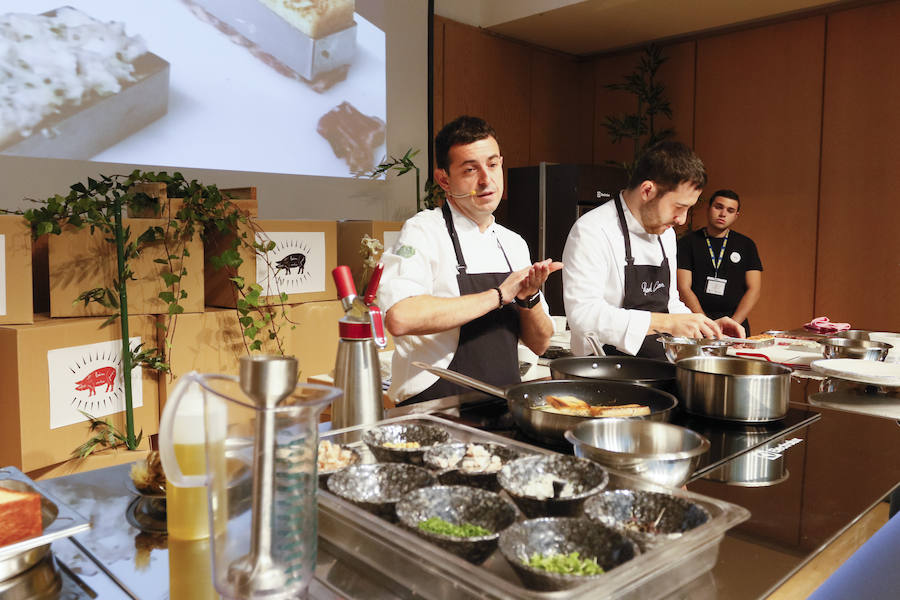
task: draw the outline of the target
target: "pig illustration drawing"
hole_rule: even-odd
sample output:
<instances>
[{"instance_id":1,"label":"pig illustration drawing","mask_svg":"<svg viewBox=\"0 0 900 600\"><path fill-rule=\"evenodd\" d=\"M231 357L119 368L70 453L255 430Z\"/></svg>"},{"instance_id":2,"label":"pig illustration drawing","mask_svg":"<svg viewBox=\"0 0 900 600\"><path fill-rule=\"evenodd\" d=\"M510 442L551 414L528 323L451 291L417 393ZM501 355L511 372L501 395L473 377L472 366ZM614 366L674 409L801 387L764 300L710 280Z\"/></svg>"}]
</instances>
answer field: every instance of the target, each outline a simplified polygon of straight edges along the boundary
<instances>
[{"instance_id":1,"label":"pig illustration drawing","mask_svg":"<svg viewBox=\"0 0 900 600\"><path fill-rule=\"evenodd\" d=\"M303 274L305 268L306 256L301 253L294 253L287 255L275 263L276 271L282 269L286 271L286 274L290 274L292 268L297 267L298 269L298 274Z\"/></svg>"},{"instance_id":2,"label":"pig illustration drawing","mask_svg":"<svg viewBox=\"0 0 900 600\"><path fill-rule=\"evenodd\" d=\"M113 367L102 367L93 371L84 378L76 383L76 391L89 390L89 396L94 396L96 393L96 388L105 385L106 387L106 392L111 392L115 384L116 374L116 369Z\"/></svg>"}]
</instances>

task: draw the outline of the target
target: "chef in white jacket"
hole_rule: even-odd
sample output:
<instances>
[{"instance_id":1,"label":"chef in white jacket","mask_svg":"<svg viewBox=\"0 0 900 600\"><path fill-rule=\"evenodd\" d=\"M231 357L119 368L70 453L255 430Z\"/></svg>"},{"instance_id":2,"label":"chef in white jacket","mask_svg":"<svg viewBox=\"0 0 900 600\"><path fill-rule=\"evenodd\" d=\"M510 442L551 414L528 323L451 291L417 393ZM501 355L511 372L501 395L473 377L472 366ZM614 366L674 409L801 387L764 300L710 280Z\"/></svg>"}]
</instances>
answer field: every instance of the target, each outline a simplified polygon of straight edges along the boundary
<instances>
[{"instance_id":1,"label":"chef in white jacket","mask_svg":"<svg viewBox=\"0 0 900 600\"><path fill-rule=\"evenodd\" d=\"M602 344L606 354L622 354L664 359L664 348L656 339L660 333L693 338L720 338L724 333L743 338L743 328L727 316L714 321L699 313L694 313L679 299L676 282L676 237L672 227L684 223L689 209L696 203L707 180L706 170L700 158L689 148L679 142L660 142L648 149L636 164L627 188L619 196L583 215L570 230L563 255L563 286L566 315L572 334L572 350L577 355L591 354L591 348L586 339L589 334Z\"/></svg>"}]
</instances>

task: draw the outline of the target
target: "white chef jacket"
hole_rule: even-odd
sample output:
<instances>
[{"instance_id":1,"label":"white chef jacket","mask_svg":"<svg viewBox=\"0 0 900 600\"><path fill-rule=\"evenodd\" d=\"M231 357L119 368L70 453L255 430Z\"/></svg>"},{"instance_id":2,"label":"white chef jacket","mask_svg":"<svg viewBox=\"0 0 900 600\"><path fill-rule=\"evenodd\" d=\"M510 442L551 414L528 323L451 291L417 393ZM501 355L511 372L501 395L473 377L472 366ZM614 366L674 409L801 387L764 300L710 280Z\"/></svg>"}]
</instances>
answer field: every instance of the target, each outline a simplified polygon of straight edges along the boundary
<instances>
[{"instance_id":1,"label":"white chef jacket","mask_svg":"<svg viewBox=\"0 0 900 600\"><path fill-rule=\"evenodd\" d=\"M650 311L620 308L624 301L624 268L626 263L624 240L613 199L580 217L570 231L563 254L563 290L565 310L571 334L572 352L577 355L591 354L591 348L583 336L591 331L602 344L609 344L624 352L634 355L639 351L650 325ZM647 233L622 201L624 213L630 235L632 254L636 265L660 265L663 258L658 239L661 238L669 264L670 277L668 309L670 313L691 313L690 309L679 299L676 282L677 254L675 232L670 228L660 235Z\"/></svg>"},{"instance_id":2,"label":"white chef jacket","mask_svg":"<svg viewBox=\"0 0 900 600\"><path fill-rule=\"evenodd\" d=\"M441 297L459 297L455 252L440 208L420 212L405 222L394 246L386 250L381 260L385 266L378 294L378 304L385 313L396 303L406 298L423 294ZM499 272L516 271L532 265L526 242L516 233L494 222L482 234L476 223L458 211L451 202L451 213L469 274ZM409 335L394 338L395 349L392 361L391 386L387 393L396 402L400 402L425 390L437 380L437 376L412 366L410 361L419 361L446 369L454 356L459 340L459 328L443 332L421 336ZM541 302L544 312L549 315L549 310L542 296Z\"/></svg>"}]
</instances>

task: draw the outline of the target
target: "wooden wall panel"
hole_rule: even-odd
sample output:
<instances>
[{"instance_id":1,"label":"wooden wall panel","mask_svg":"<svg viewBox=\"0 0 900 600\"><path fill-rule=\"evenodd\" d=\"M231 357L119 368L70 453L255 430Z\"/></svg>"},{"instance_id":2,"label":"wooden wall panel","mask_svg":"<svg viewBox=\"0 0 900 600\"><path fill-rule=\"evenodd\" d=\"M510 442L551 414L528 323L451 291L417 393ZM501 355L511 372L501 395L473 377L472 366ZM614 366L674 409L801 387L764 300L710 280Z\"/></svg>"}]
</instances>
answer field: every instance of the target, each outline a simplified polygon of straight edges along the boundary
<instances>
[{"instance_id":1,"label":"wooden wall panel","mask_svg":"<svg viewBox=\"0 0 900 600\"><path fill-rule=\"evenodd\" d=\"M900 331L900 201L897 196L900 185L900 69L900 2L890 2L834 13L828 19L822 152L822 169L815 313L839 321L849 321L855 328Z\"/></svg>"},{"instance_id":2,"label":"wooden wall panel","mask_svg":"<svg viewBox=\"0 0 900 600\"><path fill-rule=\"evenodd\" d=\"M535 49L531 53L531 80L530 141L529 166L542 162L590 164L592 160L592 148L593 134L591 126L593 118L593 70L590 64L556 54Z\"/></svg>"},{"instance_id":3,"label":"wooden wall panel","mask_svg":"<svg viewBox=\"0 0 900 600\"><path fill-rule=\"evenodd\" d=\"M817 210L825 19L822 15L699 40L697 44L697 71L695 123L695 149L705 162L709 173L708 193L724 186L740 193L743 207L735 229L755 239L764 265L762 298L749 316L753 330L797 328L813 316ZM695 212L694 227L705 225L705 205Z\"/></svg>"},{"instance_id":4,"label":"wooden wall panel","mask_svg":"<svg viewBox=\"0 0 900 600\"><path fill-rule=\"evenodd\" d=\"M660 68L657 79L665 86L665 95L669 99L673 115L671 120L666 118L661 119L657 127L661 128L670 127L675 130L675 139L693 147L694 113L695 61L696 41L690 41L662 47L663 55L669 58Z\"/></svg>"},{"instance_id":5,"label":"wooden wall panel","mask_svg":"<svg viewBox=\"0 0 900 600\"><path fill-rule=\"evenodd\" d=\"M475 28L447 21L445 25L444 50L444 120L448 121L462 114L480 116L489 122L497 131L506 168L528 165L530 148L530 128L531 86L530 75L531 51L524 45L487 35Z\"/></svg>"}]
</instances>

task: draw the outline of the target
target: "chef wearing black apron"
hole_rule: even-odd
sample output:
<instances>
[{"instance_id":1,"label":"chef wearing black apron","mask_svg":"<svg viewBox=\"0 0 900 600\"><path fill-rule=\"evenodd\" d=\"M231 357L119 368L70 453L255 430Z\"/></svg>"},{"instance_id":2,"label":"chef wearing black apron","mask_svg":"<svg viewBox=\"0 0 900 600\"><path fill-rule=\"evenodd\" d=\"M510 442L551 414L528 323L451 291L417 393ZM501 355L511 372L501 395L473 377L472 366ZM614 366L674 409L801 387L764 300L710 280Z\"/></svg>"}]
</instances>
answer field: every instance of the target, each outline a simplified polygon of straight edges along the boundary
<instances>
[{"instance_id":1,"label":"chef wearing black apron","mask_svg":"<svg viewBox=\"0 0 900 600\"><path fill-rule=\"evenodd\" d=\"M511 303L460 326L458 346L448 368L497 386L502 386L521 382L518 366L517 347L520 329L518 309ZM498 239L498 246L509 268L507 272L469 274L453 221L449 203L445 203L442 210L446 228L452 242L457 262L457 281L461 295L477 293L499 287L512 271L508 258ZM399 404L405 405L467 392L472 390L439 378L433 385Z\"/></svg>"},{"instance_id":2,"label":"chef wearing black apron","mask_svg":"<svg viewBox=\"0 0 900 600\"><path fill-rule=\"evenodd\" d=\"M661 265L635 265L632 253L630 237L622 205L621 195L615 202L618 219L624 238L626 262L624 269L624 299L622 308L640 310L659 313L668 313L670 274L668 259L662 244L661 238L657 236L663 258ZM664 347L657 340L659 334L652 334L645 337L637 356L659 359L665 359ZM626 355L613 346L607 344L602 349L609 355Z\"/></svg>"}]
</instances>

